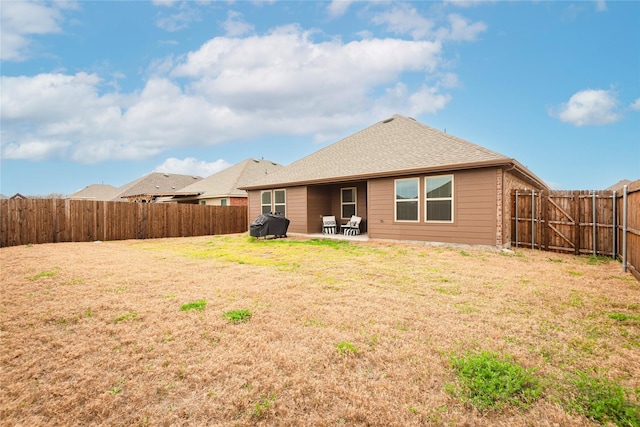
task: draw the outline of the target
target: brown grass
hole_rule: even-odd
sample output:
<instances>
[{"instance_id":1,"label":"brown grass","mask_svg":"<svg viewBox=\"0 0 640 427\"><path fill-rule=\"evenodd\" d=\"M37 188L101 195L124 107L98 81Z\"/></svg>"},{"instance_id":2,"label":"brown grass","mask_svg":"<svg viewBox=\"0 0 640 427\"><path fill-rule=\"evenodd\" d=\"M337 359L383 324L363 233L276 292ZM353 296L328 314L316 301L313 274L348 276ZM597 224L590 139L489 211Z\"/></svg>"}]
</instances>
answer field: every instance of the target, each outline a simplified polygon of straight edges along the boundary
<instances>
[{"instance_id":1,"label":"brown grass","mask_svg":"<svg viewBox=\"0 0 640 427\"><path fill-rule=\"evenodd\" d=\"M486 250L381 242L325 244L298 238L254 242L246 234L231 236L25 246L0 249L2 291L1 326L0 424L5 425L305 425L322 426L345 425L400 426L420 425L553 426L590 425L585 417L568 412L561 404L569 371L586 370L608 378L632 390L640 389L640 321L614 321L608 313L640 314L640 284L616 263L524 249L508 254ZM444 390L456 380L448 359L470 350L485 350L511 356L522 366L536 369L545 386L543 396L532 407L480 412ZM252 314L246 323L231 323L222 313L247 308ZM205 299L205 310L181 310L182 305ZM357 351L337 351L342 341L351 344Z\"/></svg>"}]
</instances>

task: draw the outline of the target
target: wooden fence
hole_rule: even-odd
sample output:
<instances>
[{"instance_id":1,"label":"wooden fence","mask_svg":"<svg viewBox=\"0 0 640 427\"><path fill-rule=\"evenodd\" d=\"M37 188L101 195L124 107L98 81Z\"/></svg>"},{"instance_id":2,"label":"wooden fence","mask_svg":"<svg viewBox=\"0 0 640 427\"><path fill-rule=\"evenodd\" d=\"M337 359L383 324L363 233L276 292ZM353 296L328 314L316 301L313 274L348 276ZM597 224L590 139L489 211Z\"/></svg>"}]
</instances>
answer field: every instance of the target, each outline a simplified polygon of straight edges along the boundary
<instances>
[{"instance_id":1,"label":"wooden fence","mask_svg":"<svg viewBox=\"0 0 640 427\"><path fill-rule=\"evenodd\" d=\"M57 199L0 199L0 247L30 244L66 242L84 242L88 241L161 238L238 233L248 231L247 206L207 206L187 204L139 203Z\"/></svg>"},{"instance_id":2,"label":"wooden fence","mask_svg":"<svg viewBox=\"0 0 640 427\"><path fill-rule=\"evenodd\" d=\"M629 185L626 192L600 191L548 191L514 190L512 194L512 246L534 248L544 250L569 253L609 256L623 260L623 269L629 269L640 281L640 180Z\"/></svg>"}]
</instances>

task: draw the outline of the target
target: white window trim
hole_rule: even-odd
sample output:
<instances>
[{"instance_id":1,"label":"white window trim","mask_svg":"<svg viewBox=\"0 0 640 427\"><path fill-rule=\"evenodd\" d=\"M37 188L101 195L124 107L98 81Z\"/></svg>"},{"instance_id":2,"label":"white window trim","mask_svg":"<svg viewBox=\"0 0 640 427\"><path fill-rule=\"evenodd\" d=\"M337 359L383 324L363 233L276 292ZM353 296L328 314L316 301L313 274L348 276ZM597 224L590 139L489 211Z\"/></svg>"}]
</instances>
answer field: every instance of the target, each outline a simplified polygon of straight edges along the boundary
<instances>
[{"instance_id":1,"label":"white window trim","mask_svg":"<svg viewBox=\"0 0 640 427\"><path fill-rule=\"evenodd\" d=\"M416 223L420 222L420 205L419 201L420 197L420 178L404 178L400 179L394 179L394 221L404 223ZM397 199L397 183L400 181L411 181L417 181L418 186L417 193L418 197L415 199ZM400 220L397 216L397 212L398 202L417 202L417 207L418 211L416 220Z\"/></svg>"},{"instance_id":2,"label":"white window trim","mask_svg":"<svg viewBox=\"0 0 640 427\"><path fill-rule=\"evenodd\" d=\"M348 205L354 205L354 215L358 216L357 215L357 187L344 187L340 189L341 201L341 219L350 219L351 217L346 218L342 217L343 211L343 207L345 204ZM352 202L346 202L346 204L343 200L343 190L353 190L354 197L354 201Z\"/></svg>"},{"instance_id":3,"label":"white window trim","mask_svg":"<svg viewBox=\"0 0 640 427\"><path fill-rule=\"evenodd\" d=\"M448 174L445 175L428 176L424 178L424 185L425 191L424 195L425 199L425 212L424 221L427 223L440 223L449 224L454 223L455 216L454 201L455 192L454 179L454 174ZM451 197L437 198L427 198L427 180L431 178L441 178L444 177L451 177ZM451 220L428 220L427 215L428 211L427 209L427 205L429 201L442 201L444 200L451 201Z\"/></svg>"},{"instance_id":4,"label":"white window trim","mask_svg":"<svg viewBox=\"0 0 640 427\"><path fill-rule=\"evenodd\" d=\"M270 193L270 198L269 211L270 213L273 209L273 195L272 190L265 190L260 192L260 202L261 209L260 207L261 213L263 212L263 208L268 205L263 203L263 194L266 193Z\"/></svg>"}]
</instances>

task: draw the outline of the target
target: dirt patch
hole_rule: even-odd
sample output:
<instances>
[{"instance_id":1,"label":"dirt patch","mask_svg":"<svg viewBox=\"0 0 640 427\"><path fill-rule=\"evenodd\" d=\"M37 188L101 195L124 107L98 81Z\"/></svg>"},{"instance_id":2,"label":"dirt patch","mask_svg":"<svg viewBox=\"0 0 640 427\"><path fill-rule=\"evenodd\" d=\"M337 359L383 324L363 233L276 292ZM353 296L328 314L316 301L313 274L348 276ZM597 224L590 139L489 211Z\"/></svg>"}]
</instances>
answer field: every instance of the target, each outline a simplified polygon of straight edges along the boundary
<instances>
[{"instance_id":1,"label":"dirt patch","mask_svg":"<svg viewBox=\"0 0 640 427\"><path fill-rule=\"evenodd\" d=\"M616 262L528 250L504 253L487 250L379 242L355 243L310 241L300 238L256 242L244 235L93 243L68 243L0 248L2 290L1 333L0 419L3 425L399 425L584 425L590 422L560 405L568 373L581 369L613 380L638 394L640 380L640 284ZM543 395L531 408L505 408L499 411L480 412L447 391L455 379L449 356L481 349L508 356L546 380ZM234 324L222 313L247 309L252 316ZM199 309L181 309L184 305L204 300Z\"/></svg>"}]
</instances>

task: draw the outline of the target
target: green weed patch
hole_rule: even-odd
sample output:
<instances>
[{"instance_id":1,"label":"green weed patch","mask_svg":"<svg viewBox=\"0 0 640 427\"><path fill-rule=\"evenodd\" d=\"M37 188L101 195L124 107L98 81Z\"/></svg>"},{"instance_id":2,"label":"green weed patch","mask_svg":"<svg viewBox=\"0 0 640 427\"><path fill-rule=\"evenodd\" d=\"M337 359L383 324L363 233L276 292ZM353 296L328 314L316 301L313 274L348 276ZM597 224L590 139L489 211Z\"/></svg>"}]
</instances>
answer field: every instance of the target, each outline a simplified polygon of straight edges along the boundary
<instances>
[{"instance_id":1,"label":"green weed patch","mask_svg":"<svg viewBox=\"0 0 640 427\"><path fill-rule=\"evenodd\" d=\"M354 354L358 353L358 349L351 343L347 341L343 341L336 345L337 350L340 355L349 354Z\"/></svg>"},{"instance_id":2,"label":"green weed patch","mask_svg":"<svg viewBox=\"0 0 640 427\"><path fill-rule=\"evenodd\" d=\"M482 352L478 354L469 353L462 357L451 357L451 365L457 372L460 385L459 390L449 385L448 390L462 399L467 401L481 410L490 409L498 409L508 404L520 407L526 407L538 398L541 392L541 384L531 371L520 366L509 359L502 359L496 354L488 352Z\"/></svg>"},{"instance_id":3,"label":"green weed patch","mask_svg":"<svg viewBox=\"0 0 640 427\"><path fill-rule=\"evenodd\" d=\"M575 389L572 398L565 402L568 409L584 415L588 418L603 424L612 423L620 427L627 426L640 427L640 407L629 399L630 392L618 384L604 378L598 378L590 376L579 370L570 381Z\"/></svg>"},{"instance_id":4,"label":"green weed patch","mask_svg":"<svg viewBox=\"0 0 640 427\"><path fill-rule=\"evenodd\" d=\"M51 277L55 276L57 268L57 267L52 270L47 271L43 271L35 275L25 277L29 280L37 280L44 277Z\"/></svg>"},{"instance_id":5,"label":"green weed patch","mask_svg":"<svg viewBox=\"0 0 640 427\"><path fill-rule=\"evenodd\" d=\"M194 310L196 310L201 311L205 309L207 303L206 300L202 299L203 300L200 300L188 303L181 306L181 311Z\"/></svg>"},{"instance_id":6,"label":"green weed patch","mask_svg":"<svg viewBox=\"0 0 640 427\"><path fill-rule=\"evenodd\" d=\"M118 323L129 319L134 319L138 316L138 312L129 312L119 317L114 320L114 323Z\"/></svg>"},{"instance_id":7,"label":"green weed patch","mask_svg":"<svg viewBox=\"0 0 640 427\"><path fill-rule=\"evenodd\" d=\"M609 313L608 316L611 319L623 322L627 320L638 320L639 318L640 317L624 313Z\"/></svg>"},{"instance_id":8,"label":"green weed patch","mask_svg":"<svg viewBox=\"0 0 640 427\"><path fill-rule=\"evenodd\" d=\"M250 319L251 315L250 311L246 309L239 310L234 310L223 313L224 317L233 323L239 323L246 322Z\"/></svg>"}]
</instances>

